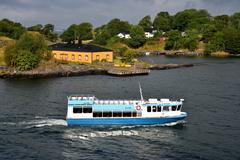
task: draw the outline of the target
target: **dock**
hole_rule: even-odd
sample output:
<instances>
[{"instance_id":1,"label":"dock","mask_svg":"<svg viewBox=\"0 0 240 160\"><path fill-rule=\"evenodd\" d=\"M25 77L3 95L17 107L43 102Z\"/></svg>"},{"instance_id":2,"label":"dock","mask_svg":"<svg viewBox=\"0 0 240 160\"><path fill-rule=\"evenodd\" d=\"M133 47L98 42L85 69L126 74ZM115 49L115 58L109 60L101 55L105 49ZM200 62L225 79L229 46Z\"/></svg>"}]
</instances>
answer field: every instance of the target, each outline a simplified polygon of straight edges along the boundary
<instances>
[{"instance_id":1,"label":"dock","mask_svg":"<svg viewBox=\"0 0 240 160\"><path fill-rule=\"evenodd\" d=\"M143 75L147 75L151 72L150 71L149 69L127 69L129 70L123 69L118 69L114 68L116 69L111 69L106 72L110 75L117 76L132 76Z\"/></svg>"}]
</instances>

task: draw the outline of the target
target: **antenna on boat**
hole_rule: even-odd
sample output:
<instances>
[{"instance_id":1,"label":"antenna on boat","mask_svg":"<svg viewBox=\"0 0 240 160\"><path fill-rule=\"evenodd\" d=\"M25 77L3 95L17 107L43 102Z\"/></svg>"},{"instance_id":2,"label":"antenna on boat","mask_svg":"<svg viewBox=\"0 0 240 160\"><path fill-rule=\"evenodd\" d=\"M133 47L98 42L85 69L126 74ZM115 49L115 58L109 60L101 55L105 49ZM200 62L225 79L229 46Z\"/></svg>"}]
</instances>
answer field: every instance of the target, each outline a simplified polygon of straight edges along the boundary
<instances>
[{"instance_id":1,"label":"antenna on boat","mask_svg":"<svg viewBox=\"0 0 240 160\"><path fill-rule=\"evenodd\" d=\"M139 83L139 90L141 98L141 101L144 101L143 97L142 90L140 82Z\"/></svg>"}]
</instances>

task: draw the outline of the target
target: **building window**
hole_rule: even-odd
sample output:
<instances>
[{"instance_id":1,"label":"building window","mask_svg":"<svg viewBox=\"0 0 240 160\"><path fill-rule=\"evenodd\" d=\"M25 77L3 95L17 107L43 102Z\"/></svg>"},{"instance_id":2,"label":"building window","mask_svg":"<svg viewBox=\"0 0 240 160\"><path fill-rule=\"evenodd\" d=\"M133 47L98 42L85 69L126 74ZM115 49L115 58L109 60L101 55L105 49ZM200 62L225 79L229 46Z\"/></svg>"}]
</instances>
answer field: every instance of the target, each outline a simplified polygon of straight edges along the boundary
<instances>
[{"instance_id":1,"label":"building window","mask_svg":"<svg viewBox=\"0 0 240 160\"><path fill-rule=\"evenodd\" d=\"M65 55L65 60L68 60L68 55Z\"/></svg>"},{"instance_id":2,"label":"building window","mask_svg":"<svg viewBox=\"0 0 240 160\"><path fill-rule=\"evenodd\" d=\"M96 55L96 60L99 60L100 58L100 56L98 55Z\"/></svg>"},{"instance_id":3,"label":"building window","mask_svg":"<svg viewBox=\"0 0 240 160\"><path fill-rule=\"evenodd\" d=\"M82 113L82 107L74 107L73 109L73 113Z\"/></svg>"},{"instance_id":4,"label":"building window","mask_svg":"<svg viewBox=\"0 0 240 160\"><path fill-rule=\"evenodd\" d=\"M85 60L88 61L88 55L85 55Z\"/></svg>"},{"instance_id":5,"label":"building window","mask_svg":"<svg viewBox=\"0 0 240 160\"><path fill-rule=\"evenodd\" d=\"M80 60L82 60L82 57L79 53L78 58Z\"/></svg>"},{"instance_id":6,"label":"building window","mask_svg":"<svg viewBox=\"0 0 240 160\"><path fill-rule=\"evenodd\" d=\"M72 60L75 60L75 56L76 55L72 54Z\"/></svg>"},{"instance_id":7,"label":"building window","mask_svg":"<svg viewBox=\"0 0 240 160\"><path fill-rule=\"evenodd\" d=\"M63 55L61 53L60 58L62 61L63 59Z\"/></svg>"},{"instance_id":8,"label":"building window","mask_svg":"<svg viewBox=\"0 0 240 160\"><path fill-rule=\"evenodd\" d=\"M108 53L106 56L106 59L109 59L110 57Z\"/></svg>"},{"instance_id":9,"label":"building window","mask_svg":"<svg viewBox=\"0 0 240 160\"><path fill-rule=\"evenodd\" d=\"M151 106L147 106L147 112L151 112Z\"/></svg>"}]
</instances>

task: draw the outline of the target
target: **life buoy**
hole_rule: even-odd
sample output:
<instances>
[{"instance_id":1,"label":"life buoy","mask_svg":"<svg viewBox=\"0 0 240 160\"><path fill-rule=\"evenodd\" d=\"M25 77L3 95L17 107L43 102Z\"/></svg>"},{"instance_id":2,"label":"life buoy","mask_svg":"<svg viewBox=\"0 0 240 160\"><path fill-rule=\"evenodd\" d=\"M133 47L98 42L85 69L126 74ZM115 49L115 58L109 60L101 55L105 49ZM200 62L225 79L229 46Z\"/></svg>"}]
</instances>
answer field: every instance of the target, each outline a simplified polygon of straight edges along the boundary
<instances>
[{"instance_id":1,"label":"life buoy","mask_svg":"<svg viewBox=\"0 0 240 160\"><path fill-rule=\"evenodd\" d=\"M139 105L137 105L136 108L136 110L141 110L141 106Z\"/></svg>"}]
</instances>

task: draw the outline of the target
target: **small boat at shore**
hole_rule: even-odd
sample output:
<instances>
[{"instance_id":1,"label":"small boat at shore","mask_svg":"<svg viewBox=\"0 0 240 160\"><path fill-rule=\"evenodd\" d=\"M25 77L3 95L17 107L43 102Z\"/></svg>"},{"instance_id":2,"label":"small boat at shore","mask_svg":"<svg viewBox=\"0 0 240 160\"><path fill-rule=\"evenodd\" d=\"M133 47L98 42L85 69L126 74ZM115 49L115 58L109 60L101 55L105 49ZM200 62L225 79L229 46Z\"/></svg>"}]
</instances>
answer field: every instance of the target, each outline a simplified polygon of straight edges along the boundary
<instances>
[{"instance_id":1,"label":"small boat at shore","mask_svg":"<svg viewBox=\"0 0 240 160\"><path fill-rule=\"evenodd\" d=\"M139 100L101 100L97 99L94 95L73 95L68 97L68 103L67 116L66 118L68 126L83 125L141 125L170 124L176 124L182 121L187 117L187 113L181 111L184 99L173 101L166 99L157 99L151 98L147 100L144 100L142 94L141 86L139 85L140 89L141 99Z\"/></svg>"}]
</instances>

